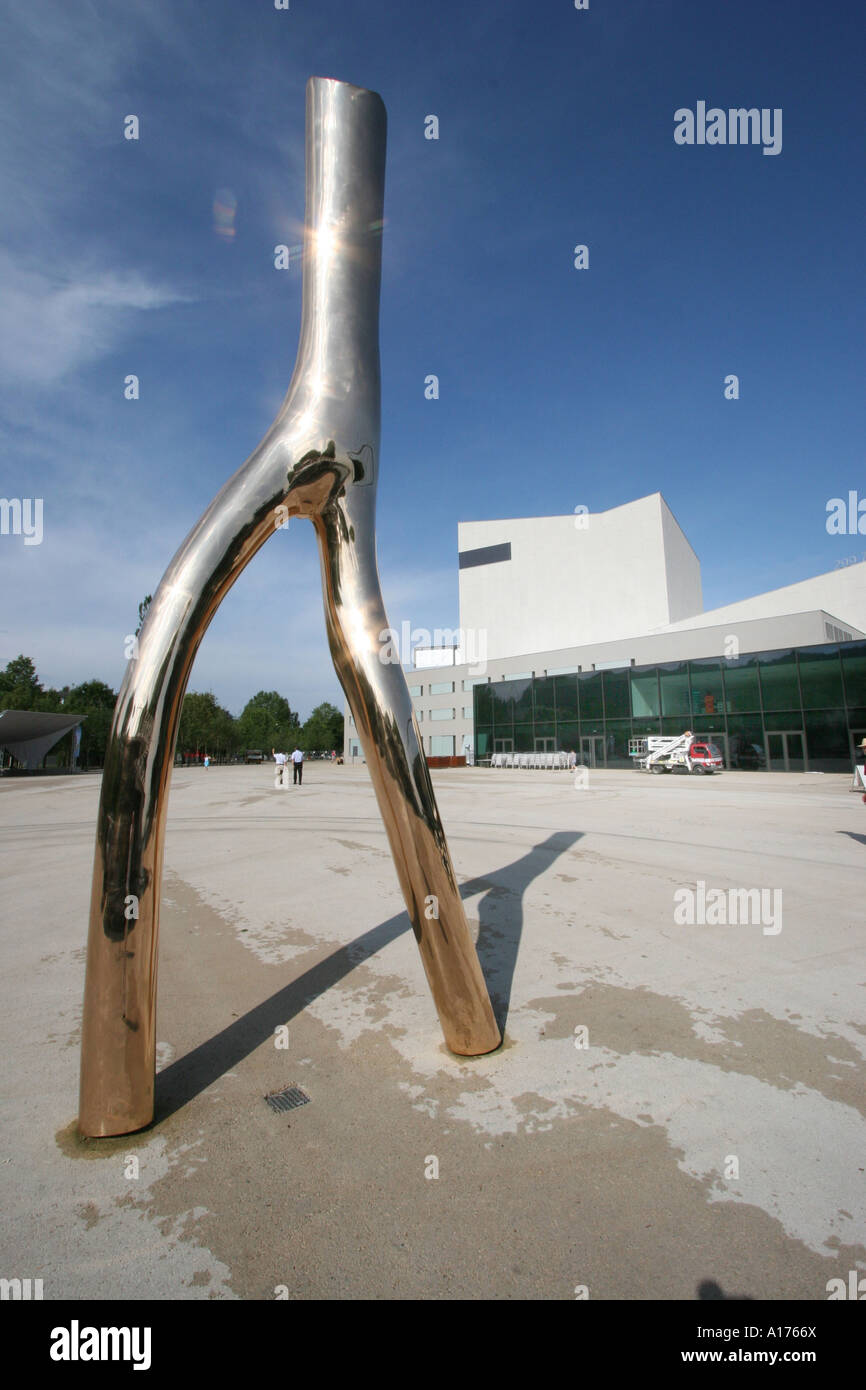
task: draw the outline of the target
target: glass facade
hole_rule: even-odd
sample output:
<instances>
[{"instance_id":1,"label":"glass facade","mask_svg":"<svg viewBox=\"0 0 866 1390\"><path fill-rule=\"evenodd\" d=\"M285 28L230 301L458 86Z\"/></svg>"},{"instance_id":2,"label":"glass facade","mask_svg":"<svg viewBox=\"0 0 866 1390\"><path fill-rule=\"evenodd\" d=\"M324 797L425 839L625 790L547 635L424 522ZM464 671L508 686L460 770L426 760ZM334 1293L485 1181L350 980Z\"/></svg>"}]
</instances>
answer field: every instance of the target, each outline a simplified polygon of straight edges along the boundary
<instances>
[{"instance_id":1,"label":"glass facade","mask_svg":"<svg viewBox=\"0 0 866 1390\"><path fill-rule=\"evenodd\" d=\"M482 761L496 751L532 752L540 748L576 752L579 761L594 766L626 767L634 764L628 755L629 738L692 731L715 741L729 769L844 772L851 770L855 745L866 735L866 639L848 642L746 654L738 658L704 659L609 670L492 681L474 687L475 758Z\"/></svg>"}]
</instances>

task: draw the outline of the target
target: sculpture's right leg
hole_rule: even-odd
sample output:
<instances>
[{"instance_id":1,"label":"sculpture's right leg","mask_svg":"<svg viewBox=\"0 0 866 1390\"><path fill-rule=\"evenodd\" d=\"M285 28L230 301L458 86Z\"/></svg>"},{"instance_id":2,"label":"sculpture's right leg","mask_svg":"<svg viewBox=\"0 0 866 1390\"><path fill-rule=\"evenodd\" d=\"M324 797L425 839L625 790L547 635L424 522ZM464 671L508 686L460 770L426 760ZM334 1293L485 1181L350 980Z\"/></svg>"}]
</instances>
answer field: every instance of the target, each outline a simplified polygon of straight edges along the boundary
<instances>
[{"instance_id":1,"label":"sculpture's right leg","mask_svg":"<svg viewBox=\"0 0 866 1390\"><path fill-rule=\"evenodd\" d=\"M314 519L320 548L328 635L335 666L345 692L365 754L404 897L448 1048L459 1055L481 1055L499 1047L501 1037L464 911L402 667L398 661L383 660L382 638L389 629L376 566L372 500L351 495Z\"/></svg>"}]
</instances>

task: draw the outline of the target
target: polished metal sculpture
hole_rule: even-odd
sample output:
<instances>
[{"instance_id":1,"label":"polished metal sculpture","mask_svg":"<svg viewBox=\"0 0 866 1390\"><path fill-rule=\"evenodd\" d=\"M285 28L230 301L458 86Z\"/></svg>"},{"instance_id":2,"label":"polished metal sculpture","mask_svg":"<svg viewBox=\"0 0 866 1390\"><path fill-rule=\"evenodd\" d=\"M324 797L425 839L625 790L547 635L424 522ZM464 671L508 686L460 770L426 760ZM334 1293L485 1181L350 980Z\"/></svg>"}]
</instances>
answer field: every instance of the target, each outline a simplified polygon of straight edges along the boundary
<instances>
[{"instance_id":1,"label":"polished metal sculpture","mask_svg":"<svg viewBox=\"0 0 866 1390\"><path fill-rule=\"evenodd\" d=\"M386 115L379 95L335 80L312 78L307 86L306 211L300 344L291 383L276 420L254 453L222 489L173 559L154 597L117 702L106 755L98 820L88 945L81 1053L80 1131L87 1136L117 1135L143 1128L153 1119L158 925L165 822L171 770L183 697L195 653L222 598L264 542L291 515L311 517L319 542L327 629L331 653L361 740L403 892L447 1045L455 1054L478 1055L495 1049L501 1040L463 909L401 665L382 661L380 637L388 628L375 559L375 517L380 405L378 332Z\"/></svg>"}]
</instances>

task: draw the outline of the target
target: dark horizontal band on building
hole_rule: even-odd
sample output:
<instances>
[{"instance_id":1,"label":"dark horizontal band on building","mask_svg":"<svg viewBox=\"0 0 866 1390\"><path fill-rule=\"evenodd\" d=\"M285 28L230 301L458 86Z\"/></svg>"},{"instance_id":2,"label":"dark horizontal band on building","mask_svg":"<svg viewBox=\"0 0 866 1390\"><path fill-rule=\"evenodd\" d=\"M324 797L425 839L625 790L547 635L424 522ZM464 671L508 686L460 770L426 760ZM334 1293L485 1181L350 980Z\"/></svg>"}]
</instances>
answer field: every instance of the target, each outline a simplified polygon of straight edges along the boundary
<instances>
[{"instance_id":1,"label":"dark horizontal band on building","mask_svg":"<svg viewBox=\"0 0 866 1390\"><path fill-rule=\"evenodd\" d=\"M459 553L459 568L462 569L511 560L511 542L506 542L499 544L477 548Z\"/></svg>"}]
</instances>

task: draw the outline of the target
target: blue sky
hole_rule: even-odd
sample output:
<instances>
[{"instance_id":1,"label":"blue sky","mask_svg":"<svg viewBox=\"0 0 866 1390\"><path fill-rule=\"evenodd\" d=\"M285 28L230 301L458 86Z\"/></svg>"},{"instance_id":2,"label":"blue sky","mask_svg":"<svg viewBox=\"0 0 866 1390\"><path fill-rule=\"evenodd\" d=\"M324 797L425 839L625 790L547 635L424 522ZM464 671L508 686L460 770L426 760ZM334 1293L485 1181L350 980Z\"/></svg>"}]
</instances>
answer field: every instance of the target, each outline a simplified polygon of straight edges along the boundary
<instances>
[{"instance_id":1,"label":"blue sky","mask_svg":"<svg viewBox=\"0 0 866 1390\"><path fill-rule=\"evenodd\" d=\"M0 432L2 496L45 499L42 544L0 535L0 664L25 651L47 684L123 679L123 639L188 529L266 431L287 389L298 339L300 270L274 270L274 245L297 243L303 215L304 88L308 75L334 76L380 92L389 118L381 328L383 418L379 505L379 566L392 625L457 627L457 521L600 510L661 490L701 560L706 608L833 569L842 558L866 553L866 538L826 534L827 500L866 489L864 469L863 234L863 7L859 4L595 0L582 12L569 1L292 0L287 12L264 0L5 1L0 22ZM230 593L201 646L188 688L211 691L235 713L256 689L280 689L303 718L323 698L343 704L326 647L313 528L296 520L270 540ZM765 157L760 146L677 146L673 112L697 105L783 109L782 152ZM217 234L213 207L223 189L237 202L232 240ZM140 400L124 400L124 377L140 377ZM574 269L573 247L589 246L589 270ZM126 115L139 116L140 139L123 139ZM439 116L439 141L424 140L426 115ZM439 376L440 399L424 400L424 378ZM740 399L724 399L724 377L738 375Z\"/></svg>"}]
</instances>

